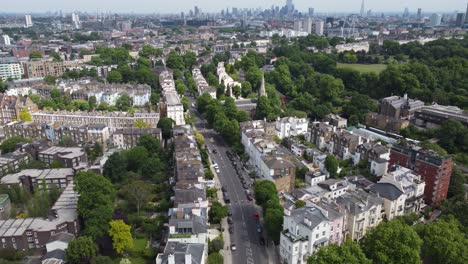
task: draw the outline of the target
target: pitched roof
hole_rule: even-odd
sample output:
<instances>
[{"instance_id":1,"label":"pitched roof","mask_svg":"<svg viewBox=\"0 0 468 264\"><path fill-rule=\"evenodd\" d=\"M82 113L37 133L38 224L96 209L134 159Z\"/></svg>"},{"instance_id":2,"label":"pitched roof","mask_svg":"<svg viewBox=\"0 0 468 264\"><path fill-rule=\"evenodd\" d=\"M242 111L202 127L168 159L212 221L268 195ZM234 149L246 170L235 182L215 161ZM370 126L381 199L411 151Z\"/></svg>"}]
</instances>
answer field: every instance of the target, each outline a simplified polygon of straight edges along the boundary
<instances>
[{"instance_id":1,"label":"pitched roof","mask_svg":"<svg viewBox=\"0 0 468 264\"><path fill-rule=\"evenodd\" d=\"M370 187L370 191L377 193L382 197L383 197L389 200L397 200L403 193L402 191L398 189L395 185L388 183L376 183Z\"/></svg>"}]
</instances>

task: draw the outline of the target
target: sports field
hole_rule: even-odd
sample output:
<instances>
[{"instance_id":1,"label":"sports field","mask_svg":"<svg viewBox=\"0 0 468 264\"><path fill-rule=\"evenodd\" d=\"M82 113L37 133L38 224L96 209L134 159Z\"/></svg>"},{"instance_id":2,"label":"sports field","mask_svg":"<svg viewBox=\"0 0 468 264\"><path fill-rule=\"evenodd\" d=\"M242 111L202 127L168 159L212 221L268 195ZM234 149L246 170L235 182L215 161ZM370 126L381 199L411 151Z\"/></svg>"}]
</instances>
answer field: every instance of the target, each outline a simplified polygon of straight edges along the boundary
<instances>
[{"instance_id":1,"label":"sports field","mask_svg":"<svg viewBox=\"0 0 468 264\"><path fill-rule=\"evenodd\" d=\"M347 68L356 70L362 73L367 73L374 72L378 74L385 69L386 69L387 65L383 64L352 64L338 63L337 66L337 68Z\"/></svg>"}]
</instances>

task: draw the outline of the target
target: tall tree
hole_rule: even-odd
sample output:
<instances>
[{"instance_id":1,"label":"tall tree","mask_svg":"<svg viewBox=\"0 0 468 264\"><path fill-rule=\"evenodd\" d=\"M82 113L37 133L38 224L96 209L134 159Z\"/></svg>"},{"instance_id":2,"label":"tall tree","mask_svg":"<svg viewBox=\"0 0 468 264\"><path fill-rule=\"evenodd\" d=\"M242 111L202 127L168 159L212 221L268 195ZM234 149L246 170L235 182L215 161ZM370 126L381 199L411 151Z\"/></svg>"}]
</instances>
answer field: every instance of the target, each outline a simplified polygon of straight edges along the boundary
<instances>
[{"instance_id":1,"label":"tall tree","mask_svg":"<svg viewBox=\"0 0 468 264\"><path fill-rule=\"evenodd\" d=\"M331 177L336 177L338 173L338 169L339 163L337 159L336 159L334 155L328 155L325 161L325 167L328 172L329 172Z\"/></svg>"},{"instance_id":2,"label":"tall tree","mask_svg":"<svg viewBox=\"0 0 468 264\"><path fill-rule=\"evenodd\" d=\"M94 239L105 235L109 227L108 223L112 218L114 207L115 190L112 184L108 179L97 174L91 171L84 172L79 172L75 178L76 183L75 190L79 193L78 204L78 213L83 220L85 228L84 233Z\"/></svg>"},{"instance_id":3,"label":"tall tree","mask_svg":"<svg viewBox=\"0 0 468 264\"><path fill-rule=\"evenodd\" d=\"M371 259L374 263L389 264L421 264L420 253L422 241L412 227L405 224L399 220L395 220L390 222L382 223L372 230L371 230L363 242L363 249L367 257Z\"/></svg>"},{"instance_id":4,"label":"tall tree","mask_svg":"<svg viewBox=\"0 0 468 264\"><path fill-rule=\"evenodd\" d=\"M365 255L357 242L350 240L348 240L340 245L334 244L324 247L320 247L318 251L314 254L309 257L306 264L372 264L372 261L368 259Z\"/></svg>"},{"instance_id":5,"label":"tall tree","mask_svg":"<svg viewBox=\"0 0 468 264\"><path fill-rule=\"evenodd\" d=\"M67 263L75 264L88 263L91 259L97 255L97 246L90 237L86 236L80 236L70 242L66 250L66 259Z\"/></svg>"},{"instance_id":6,"label":"tall tree","mask_svg":"<svg viewBox=\"0 0 468 264\"><path fill-rule=\"evenodd\" d=\"M123 111L129 111L132 105L132 100L130 96L126 94L122 94L116 101L115 106L116 106L118 110Z\"/></svg>"},{"instance_id":7,"label":"tall tree","mask_svg":"<svg viewBox=\"0 0 468 264\"><path fill-rule=\"evenodd\" d=\"M121 153L117 152L111 155L108 159L104 165L104 168L103 175L109 179L114 183L119 183L123 181L126 175L127 166L127 162L125 158Z\"/></svg>"},{"instance_id":8,"label":"tall tree","mask_svg":"<svg viewBox=\"0 0 468 264\"><path fill-rule=\"evenodd\" d=\"M114 69L109 72L107 77L107 81L111 83L118 83L122 82L123 78L121 73L118 70Z\"/></svg>"},{"instance_id":9,"label":"tall tree","mask_svg":"<svg viewBox=\"0 0 468 264\"><path fill-rule=\"evenodd\" d=\"M28 111L26 107L22 109L19 114L19 117L22 122L25 122L32 121L32 117L30 113Z\"/></svg>"},{"instance_id":10,"label":"tall tree","mask_svg":"<svg viewBox=\"0 0 468 264\"><path fill-rule=\"evenodd\" d=\"M129 250L133 248L133 238L131 234L131 227L123 222L122 220L114 220L109 222L110 227L109 234L112 238L113 242L113 247L117 254L121 255L125 251Z\"/></svg>"},{"instance_id":11,"label":"tall tree","mask_svg":"<svg viewBox=\"0 0 468 264\"><path fill-rule=\"evenodd\" d=\"M170 118L164 117L159 119L157 126L159 128L161 128L163 138L166 140L172 137L172 129L174 125L175 121Z\"/></svg>"},{"instance_id":12,"label":"tall tree","mask_svg":"<svg viewBox=\"0 0 468 264\"><path fill-rule=\"evenodd\" d=\"M144 181L138 180L136 181L132 181L126 188L129 195L130 201L130 202L134 204L137 210L137 214L140 215L140 210L143 205L147 203L150 197L151 193L151 185Z\"/></svg>"},{"instance_id":13,"label":"tall tree","mask_svg":"<svg viewBox=\"0 0 468 264\"><path fill-rule=\"evenodd\" d=\"M452 215L441 220L435 222L424 224L418 224L415 229L423 241L422 248L422 254L424 259L424 263L434 263L432 264L443 263L460 264L468 262L468 239L462 231L462 228L460 224Z\"/></svg>"}]
</instances>

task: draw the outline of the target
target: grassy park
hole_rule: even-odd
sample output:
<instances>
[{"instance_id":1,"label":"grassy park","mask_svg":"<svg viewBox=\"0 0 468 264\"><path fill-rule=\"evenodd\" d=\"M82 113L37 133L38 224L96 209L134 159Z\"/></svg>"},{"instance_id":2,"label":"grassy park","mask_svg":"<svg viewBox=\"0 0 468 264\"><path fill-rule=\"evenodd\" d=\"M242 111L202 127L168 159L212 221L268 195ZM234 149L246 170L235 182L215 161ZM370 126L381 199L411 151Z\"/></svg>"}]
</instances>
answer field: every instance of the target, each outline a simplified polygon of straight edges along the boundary
<instances>
[{"instance_id":1,"label":"grassy park","mask_svg":"<svg viewBox=\"0 0 468 264\"><path fill-rule=\"evenodd\" d=\"M385 68L386 70L387 65L383 64L354 64L338 63L337 66L337 68L346 68L356 70L362 73L368 73L373 72L378 74L384 70Z\"/></svg>"}]
</instances>

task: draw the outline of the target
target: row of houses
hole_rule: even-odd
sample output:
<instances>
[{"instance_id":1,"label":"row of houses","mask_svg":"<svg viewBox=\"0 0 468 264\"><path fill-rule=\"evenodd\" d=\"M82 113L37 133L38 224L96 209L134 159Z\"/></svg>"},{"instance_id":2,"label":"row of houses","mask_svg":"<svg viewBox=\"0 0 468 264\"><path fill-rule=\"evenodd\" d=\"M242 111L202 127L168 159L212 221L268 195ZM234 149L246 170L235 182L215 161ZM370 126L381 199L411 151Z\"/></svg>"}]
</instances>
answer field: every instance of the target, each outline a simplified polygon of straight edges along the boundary
<instances>
[{"instance_id":1,"label":"row of houses","mask_svg":"<svg viewBox=\"0 0 468 264\"><path fill-rule=\"evenodd\" d=\"M169 209L168 233L167 242L163 252L156 257L156 264L177 263L205 263L207 258L208 250L208 214L210 206L206 196L205 190L204 169L200 153L192 129L188 126L176 126L173 131L174 153L175 166L174 177L171 182L174 187L173 208Z\"/></svg>"},{"instance_id":2,"label":"row of houses","mask_svg":"<svg viewBox=\"0 0 468 264\"><path fill-rule=\"evenodd\" d=\"M200 68L196 67L192 70L192 76L196 84L198 95L200 96L203 94L207 93L214 99L216 99L216 90L212 87L209 86L209 85L203 76L201 72Z\"/></svg>"},{"instance_id":3,"label":"row of houses","mask_svg":"<svg viewBox=\"0 0 468 264\"><path fill-rule=\"evenodd\" d=\"M334 179L322 180L315 185L304 189L297 189L292 193L284 195L285 205L283 227L280 240L280 253L282 261L286 263L307 263L308 257L316 252L320 246L325 246L331 244L340 244L347 239L360 240L373 228L385 220L390 220L396 217L415 212L417 213L424 209L426 205L423 200L426 184L419 175L415 174L409 169L395 165L392 170L382 176L378 183L373 183L362 177L351 176L340 179ZM301 208L296 208L295 201L305 201L305 206Z\"/></svg>"},{"instance_id":4,"label":"row of houses","mask_svg":"<svg viewBox=\"0 0 468 264\"><path fill-rule=\"evenodd\" d=\"M54 144L59 144L62 140L66 138L76 145L81 146L98 143L106 149L108 145L121 149L127 149L137 146L140 136L147 134L152 136L162 141L161 129L157 128L153 128L125 127L112 130L104 124L75 124L56 125L46 124L41 124L33 122L13 122L4 126L4 130L5 138L10 138L16 136L37 140L41 139L45 139Z\"/></svg>"},{"instance_id":5,"label":"row of houses","mask_svg":"<svg viewBox=\"0 0 468 264\"><path fill-rule=\"evenodd\" d=\"M161 98L160 102L158 106L162 117L167 117L173 119L176 125L185 125L184 109L180 98L176 90L175 83L173 78L173 74L167 70L163 70L159 76L160 86L162 90L161 94Z\"/></svg>"}]
</instances>

